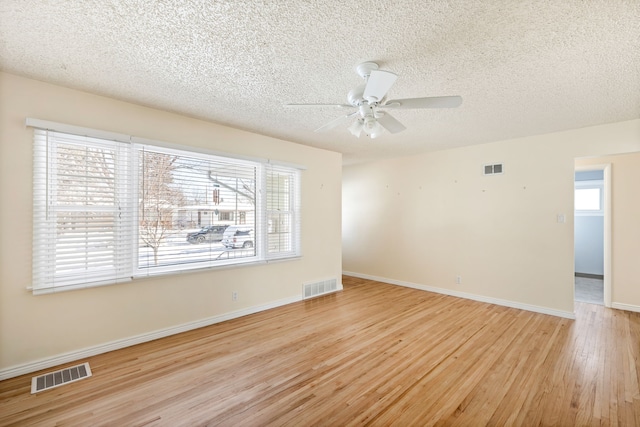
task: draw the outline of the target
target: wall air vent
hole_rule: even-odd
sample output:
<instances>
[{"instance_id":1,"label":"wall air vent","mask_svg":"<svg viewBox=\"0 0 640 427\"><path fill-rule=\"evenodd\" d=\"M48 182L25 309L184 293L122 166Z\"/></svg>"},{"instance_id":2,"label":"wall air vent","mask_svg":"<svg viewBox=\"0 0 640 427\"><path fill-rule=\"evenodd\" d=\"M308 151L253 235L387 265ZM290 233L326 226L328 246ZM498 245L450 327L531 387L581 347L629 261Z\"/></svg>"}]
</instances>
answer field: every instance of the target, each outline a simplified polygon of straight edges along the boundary
<instances>
[{"instance_id":1,"label":"wall air vent","mask_svg":"<svg viewBox=\"0 0 640 427\"><path fill-rule=\"evenodd\" d=\"M497 164L492 164L484 165L483 168L483 175L488 175L503 174L503 166L502 162Z\"/></svg>"},{"instance_id":2,"label":"wall air vent","mask_svg":"<svg viewBox=\"0 0 640 427\"><path fill-rule=\"evenodd\" d=\"M337 290L337 279L334 278L321 281L310 283L303 284L303 299L306 299L338 291Z\"/></svg>"},{"instance_id":3,"label":"wall air vent","mask_svg":"<svg viewBox=\"0 0 640 427\"><path fill-rule=\"evenodd\" d=\"M48 373L32 378L31 394L33 394L86 378L92 376L92 373L88 363L83 363L83 364L53 372Z\"/></svg>"}]
</instances>

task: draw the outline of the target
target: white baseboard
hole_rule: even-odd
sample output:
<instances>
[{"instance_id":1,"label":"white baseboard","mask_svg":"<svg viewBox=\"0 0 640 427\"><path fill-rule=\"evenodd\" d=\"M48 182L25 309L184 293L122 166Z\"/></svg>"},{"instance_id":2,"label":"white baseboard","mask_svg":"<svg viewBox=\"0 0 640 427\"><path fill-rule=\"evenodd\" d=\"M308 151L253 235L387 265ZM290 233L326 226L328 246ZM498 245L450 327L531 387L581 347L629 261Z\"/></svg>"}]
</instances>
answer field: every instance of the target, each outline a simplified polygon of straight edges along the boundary
<instances>
[{"instance_id":1,"label":"white baseboard","mask_svg":"<svg viewBox=\"0 0 640 427\"><path fill-rule=\"evenodd\" d=\"M422 290L451 296L461 298L503 306L565 318L571 319L575 319L575 313L566 311L559 310L507 300L500 299L442 288L402 281L381 277L347 271L343 271L344 275L373 280L390 284Z\"/></svg>"},{"instance_id":2,"label":"white baseboard","mask_svg":"<svg viewBox=\"0 0 640 427\"><path fill-rule=\"evenodd\" d=\"M635 312L640 312L640 306L613 302L615 303L612 303L611 307L615 309L623 310Z\"/></svg>"},{"instance_id":3,"label":"white baseboard","mask_svg":"<svg viewBox=\"0 0 640 427\"><path fill-rule=\"evenodd\" d=\"M301 295L271 302L267 304L250 307L216 316L155 331L86 348L23 364L0 370L0 380L11 378L70 362L138 344L199 328L278 307L303 300Z\"/></svg>"}]
</instances>

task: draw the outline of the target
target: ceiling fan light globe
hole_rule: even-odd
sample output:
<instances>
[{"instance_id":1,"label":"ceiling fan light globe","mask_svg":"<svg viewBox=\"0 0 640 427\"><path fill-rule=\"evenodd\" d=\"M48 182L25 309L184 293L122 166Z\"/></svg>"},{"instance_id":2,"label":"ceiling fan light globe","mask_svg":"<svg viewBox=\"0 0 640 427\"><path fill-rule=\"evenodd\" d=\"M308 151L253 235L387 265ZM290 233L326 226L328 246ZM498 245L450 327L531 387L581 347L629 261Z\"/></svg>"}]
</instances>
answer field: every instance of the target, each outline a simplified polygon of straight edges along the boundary
<instances>
[{"instance_id":1,"label":"ceiling fan light globe","mask_svg":"<svg viewBox=\"0 0 640 427\"><path fill-rule=\"evenodd\" d=\"M370 116L368 117L366 117L364 121L364 125L365 131L369 132L373 130L376 127L377 123L377 122L374 117Z\"/></svg>"},{"instance_id":2,"label":"ceiling fan light globe","mask_svg":"<svg viewBox=\"0 0 640 427\"><path fill-rule=\"evenodd\" d=\"M373 116L369 116L364 119L364 130L366 134L372 138L376 138L382 134L383 130L382 126L379 123Z\"/></svg>"},{"instance_id":3,"label":"ceiling fan light globe","mask_svg":"<svg viewBox=\"0 0 640 427\"><path fill-rule=\"evenodd\" d=\"M374 139L375 138L379 137L383 132L383 131L382 127L378 124L369 134L370 138Z\"/></svg>"},{"instance_id":4,"label":"ceiling fan light globe","mask_svg":"<svg viewBox=\"0 0 640 427\"><path fill-rule=\"evenodd\" d=\"M353 122L353 123L348 129L352 135L359 138L362 132L363 128L363 126L359 119Z\"/></svg>"}]
</instances>

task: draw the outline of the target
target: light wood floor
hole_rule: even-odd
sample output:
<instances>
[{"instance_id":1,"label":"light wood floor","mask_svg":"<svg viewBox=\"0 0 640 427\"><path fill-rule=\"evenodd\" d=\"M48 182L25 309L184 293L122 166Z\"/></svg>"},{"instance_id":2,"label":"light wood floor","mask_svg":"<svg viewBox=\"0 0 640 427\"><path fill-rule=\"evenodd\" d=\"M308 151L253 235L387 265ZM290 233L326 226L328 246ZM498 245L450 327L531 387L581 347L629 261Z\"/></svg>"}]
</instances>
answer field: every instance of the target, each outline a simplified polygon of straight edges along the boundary
<instances>
[{"instance_id":1,"label":"light wood floor","mask_svg":"<svg viewBox=\"0 0 640 427\"><path fill-rule=\"evenodd\" d=\"M0 425L162 426L199 425L245 426L454 425L469 426L492 425L640 425L639 359L640 353L640 314L608 309L602 306L578 303L575 321L344 276L344 292L294 304L88 359L95 376L35 395L29 393L30 375L0 382Z\"/></svg>"}]
</instances>

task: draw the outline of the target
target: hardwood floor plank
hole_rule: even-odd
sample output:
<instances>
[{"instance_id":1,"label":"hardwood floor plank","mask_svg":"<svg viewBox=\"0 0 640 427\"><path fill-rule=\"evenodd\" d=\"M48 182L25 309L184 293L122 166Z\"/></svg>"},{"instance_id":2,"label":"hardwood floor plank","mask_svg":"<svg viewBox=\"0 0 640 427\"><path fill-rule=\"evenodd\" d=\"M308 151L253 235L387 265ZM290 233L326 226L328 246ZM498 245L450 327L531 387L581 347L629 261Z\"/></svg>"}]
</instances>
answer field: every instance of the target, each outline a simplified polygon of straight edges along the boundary
<instances>
[{"instance_id":1,"label":"hardwood floor plank","mask_svg":"<svg viewBox=\"0 0 640 427\"><path fill-rule=\"evenodd\" d=\"M0 426L17 425L41 426L58 425L179 426L183 425L250 426L471 425L640 425L640 314L608 309L602 306L577 302L575 321L345 276L343 291L89 358L93 377L34 395L29 394L31 374L0 382Z\"/></svg>"}]
</instances>

